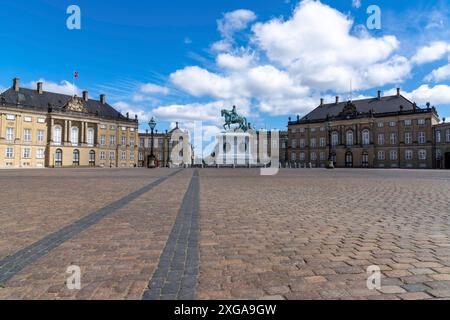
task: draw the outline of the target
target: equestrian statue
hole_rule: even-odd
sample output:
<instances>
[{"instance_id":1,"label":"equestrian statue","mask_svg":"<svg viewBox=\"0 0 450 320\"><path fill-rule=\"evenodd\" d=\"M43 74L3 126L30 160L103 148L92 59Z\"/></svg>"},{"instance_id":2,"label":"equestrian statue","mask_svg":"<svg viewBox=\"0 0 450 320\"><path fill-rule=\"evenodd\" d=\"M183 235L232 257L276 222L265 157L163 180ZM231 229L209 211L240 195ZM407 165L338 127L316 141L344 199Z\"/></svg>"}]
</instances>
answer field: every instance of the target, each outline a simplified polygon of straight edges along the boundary
<instances>
[{"instance_id":1,"label":"equestrian statue","mask_svg":"<svg viewBox=\"0 0 450 320\"><path fill-rule=\"evenodd\" d=\"M233 106L232 110L225 110L225 109L221 111L221 116L225 118L225 123L223 127L226 131L228 125L228 130L230 130L232 124L237 124L240 126L235 130L241 130L245 132L251 129L247 121L246 117L239 115L236 110L236 106Z\"/></svg>"}]
</instances>

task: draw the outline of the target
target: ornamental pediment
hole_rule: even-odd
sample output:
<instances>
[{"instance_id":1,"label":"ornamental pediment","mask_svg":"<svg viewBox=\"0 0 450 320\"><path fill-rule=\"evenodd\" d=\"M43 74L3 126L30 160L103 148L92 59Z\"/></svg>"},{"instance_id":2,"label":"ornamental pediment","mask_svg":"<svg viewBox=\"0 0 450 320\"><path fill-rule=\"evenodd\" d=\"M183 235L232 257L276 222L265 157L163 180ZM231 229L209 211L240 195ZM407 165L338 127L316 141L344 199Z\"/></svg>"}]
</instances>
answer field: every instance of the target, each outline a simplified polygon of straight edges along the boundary
<instances>
[{"instance_id":1,"label":"ornamental pediment","mask_svg":"<svg viewBox=\"0 0 450 320\"><path fill-rule=\"evenodd\" d=\"M64 107L65 110L68 111L77 112L88 113L88 111L84 106L80 98L78 98L75 96L68 101Z\"/></svg>"}]
</instances>

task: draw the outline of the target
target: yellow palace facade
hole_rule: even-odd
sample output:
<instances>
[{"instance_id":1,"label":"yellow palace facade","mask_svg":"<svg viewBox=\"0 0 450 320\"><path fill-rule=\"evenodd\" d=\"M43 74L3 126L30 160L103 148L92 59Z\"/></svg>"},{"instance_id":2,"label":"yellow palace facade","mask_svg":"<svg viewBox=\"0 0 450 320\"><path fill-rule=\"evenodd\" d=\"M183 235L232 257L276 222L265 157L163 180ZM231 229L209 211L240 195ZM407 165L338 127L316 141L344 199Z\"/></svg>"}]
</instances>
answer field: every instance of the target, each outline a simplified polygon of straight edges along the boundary
<instances>
[{"instance_id":1,"label":"yellow palace facade","mask_svg":"<svg viewBox=\"0 0 450 320\"><path fill-rule=\"evenodd\" d=\"M20 88L19 79L15 78L11 88L0 94L0 168L87 167L135 167L138 160L138 118L129 119L128 113L125 117L106 102L105 95L101 95L99 100L89 99L88 92L84 91L82 97L73 96L43 91L43 83L39 82L35 89Z\"/></svg>"}]
</instances>

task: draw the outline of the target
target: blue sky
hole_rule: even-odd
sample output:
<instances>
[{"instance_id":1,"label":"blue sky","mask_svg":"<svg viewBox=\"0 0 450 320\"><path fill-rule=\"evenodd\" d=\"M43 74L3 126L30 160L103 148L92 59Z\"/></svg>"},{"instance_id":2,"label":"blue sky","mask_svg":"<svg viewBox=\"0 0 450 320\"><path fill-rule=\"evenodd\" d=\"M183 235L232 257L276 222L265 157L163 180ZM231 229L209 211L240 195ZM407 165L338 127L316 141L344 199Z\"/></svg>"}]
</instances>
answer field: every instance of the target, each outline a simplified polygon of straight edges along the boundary
<instances>
[{"instance_id":1,"label":"blue sky","mask_svg":"<svg viewBox=\"0 0 450 320\"><path fill-rule=\"evenodd\" d=\"M450 118L450 27L450 6L444 1L383 1L347 0L314 2L286 0L146 1L23 0L19 1L3 1L0 13L0 89L10 87L12 77L20 77L22 86L33 87L36 81L44 79L44 90L71 93L72 71L77 70L80 76L75 83L75 91L88 90L92 98L106 92L108 101L123 112L137 113L143 122L141 129L145 131L145 120L155 115L160 130L167 129L175 121L188 122L202 119L212 132L220 125L219 110L236 104L257 128L285 128L288 116L303 115L318 104L320 96L331 102L338 93L345 100L349 97L350 81L354 89L353 97L374 96L379 89L389 94L399 85L407 97L423 105L428 101L437 106L440 115ZM81 30L70 30L66 27L67 7L76 3L81 9ZM382 30L367 30L367 6L377 4L381 10Z\"/></svg>"}]
</instances>

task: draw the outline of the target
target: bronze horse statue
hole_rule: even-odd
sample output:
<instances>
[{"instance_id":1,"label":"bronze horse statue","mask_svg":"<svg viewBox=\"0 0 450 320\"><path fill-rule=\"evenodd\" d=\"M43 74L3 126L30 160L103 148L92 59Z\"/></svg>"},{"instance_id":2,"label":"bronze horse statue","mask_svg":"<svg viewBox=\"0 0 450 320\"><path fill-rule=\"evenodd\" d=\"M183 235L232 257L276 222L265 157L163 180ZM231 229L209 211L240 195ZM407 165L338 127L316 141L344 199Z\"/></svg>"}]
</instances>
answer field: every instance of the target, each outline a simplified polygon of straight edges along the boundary
<instances>
[{"instance_id":1,"label":"bronze horse statue","mask_svg":"<svg viewBox=\"0 0 450 320\"><path fill-rule=\"evenodd\" d=\"M221 116L225 118L225 123L223 127L226 131L228 125L228 129L230 130L232 124L237 124L240 126L236 129L244 130L242 131L247 131L249 128L248 123L246 118L237 114L236 112L236 108L234 107L232 108L234 109L230 111L225 109L221 111Z\"/></svg>"}]
</instances>

